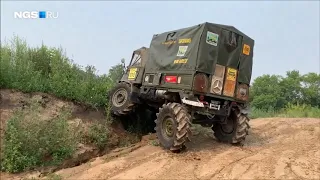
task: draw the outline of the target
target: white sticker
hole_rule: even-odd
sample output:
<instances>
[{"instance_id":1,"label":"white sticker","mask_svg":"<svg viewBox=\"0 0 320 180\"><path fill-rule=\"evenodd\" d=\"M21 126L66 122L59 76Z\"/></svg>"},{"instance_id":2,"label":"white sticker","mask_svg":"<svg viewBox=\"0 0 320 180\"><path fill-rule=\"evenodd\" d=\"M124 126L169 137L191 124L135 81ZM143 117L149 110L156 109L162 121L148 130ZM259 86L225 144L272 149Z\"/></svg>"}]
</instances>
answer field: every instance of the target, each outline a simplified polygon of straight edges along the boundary
<instances>
[{"instance_id":1,"label":"white sticker","mask_svg":"<svg viewBox=\"0 0 320 180\"><path fill-rule=\"evenodd\" d=\"M217 46L218 42L219 35L215 33L208 31L207 30L206 43L207 43L214 46Z\"/></svg>"},{"instance_id":2,"label":"white sticker","mask_svg":"<svg viewBox=\"0 0 320 180\"><path fill-rule=\"evenodd\" d=\"M180 57L184 56L187 50L188 46L179 46L179 50L178 51L177 56L181 56Z\"/></svg>"}]
</instances>

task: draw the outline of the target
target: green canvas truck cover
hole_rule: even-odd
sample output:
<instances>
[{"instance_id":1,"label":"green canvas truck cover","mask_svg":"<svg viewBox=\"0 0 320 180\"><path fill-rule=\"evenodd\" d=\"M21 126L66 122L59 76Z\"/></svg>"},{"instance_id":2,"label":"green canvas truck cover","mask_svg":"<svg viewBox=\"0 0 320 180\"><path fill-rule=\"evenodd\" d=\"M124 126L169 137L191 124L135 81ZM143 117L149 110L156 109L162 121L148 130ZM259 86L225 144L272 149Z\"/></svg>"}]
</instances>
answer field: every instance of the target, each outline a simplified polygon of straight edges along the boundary
<instances>
[{"instance_id":1,"label":"green canvas truck cover","mask_svg":"<svg viewBox=\"0 0 320 180\"><path fill-rule=\"evenodd\" d=\"M171 72L178 73L189 73L191 74L196 71L209 74L213 74L215 65L218 64L237 69L239 70L238 82L250 84L253 60L253 52L254 40L249 37L237 29L231 26L217 24L205 22L201 24L186 28L176 30L154 35L151 42L149 50L149 58L146 67L145 72L148 73L162 72L167 73Z\"/></svg>"}]
</instances>

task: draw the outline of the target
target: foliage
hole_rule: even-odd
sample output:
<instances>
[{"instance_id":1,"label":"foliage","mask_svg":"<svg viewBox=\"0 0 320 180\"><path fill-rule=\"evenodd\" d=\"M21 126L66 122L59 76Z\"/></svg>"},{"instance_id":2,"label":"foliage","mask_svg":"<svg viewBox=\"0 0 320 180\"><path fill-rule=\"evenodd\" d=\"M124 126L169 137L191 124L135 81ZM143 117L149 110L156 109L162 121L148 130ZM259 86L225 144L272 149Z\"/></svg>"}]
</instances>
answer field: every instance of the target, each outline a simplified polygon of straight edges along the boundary
<instances>
[{"instance_id":1,"label":"foliage","mask_svg":"<svg viewBox=\"0 0 320 180\"><path fill-rule=\"evenodd\" d=\"M275 111L273 108L268 109L270 110L265 110L254 108L252 108L252 110L250 114L250 118L254 119L257 118L279 117L299 118L304 118L302 117L311 118L320 118L320 108L316 107L312 107L311 105L301 104L303 105L295 105L290 103L280 110Z\"/></svg>"},{"instance_id":2,"label":"foliage","mask_svg":"<svg viewBox=\"0 0 320 180\"><path fill-rule=\"evenodd\" d=\"M312 72L302 75L297 71L288 71L285 77L273 75L264 75L259 77L255 79L250 89L250 99L251 105L254 109L258 109L264 111L279 111L286 108L292 109L292 107L302 107L304 103L308 107L319 108L320 104L320 75Z\"/></svg>"},{"instance_id":3,"label":"foliage","mask_svg":"<svg viewBox=\"0 0 320 180\"><path fill-rule=\"evenodd\" d=\"M122 64L118 64L116 65L111 67L111 69L109 71L109 76L112 81L113 84L116 84L121 78L122 77L124 68Z\"/></svg>"},{"instance_id":4,"label":"foliage","mask_svg":"<svg viewBox=\"0 0 320 180\"><path fill-rule=\"evenodd\" d=\"M62 180L62 176L54 173L53 174L49 174L46 179L49 180Z\"/></svg>"},{"instance_id":5,"label":"foliage","mask_svg":"<svg viewBox=\"0 0 320 180\"><path fill-rule=\"evenodd\" d=\"M284 109L284 113L279 115L281 117L297 117L301 118L305 117L316 118L320 118L320 108L314 107L313 107L310 105L303 104L301 105L296 105L289 103Z\"/></svg>"},{"instance_id":6,"label":"foliage","mask_svg":"<svg viewBox=\"0 0 320 180\"><path fill-rule=\"evenodd\" d=\"M108 142L109 134L109 132L108 127L103 124L95 123L89 127L89 128L88 132L85 137L85 138L88 143L92 143L94 144L101 150L105 148Z\"/></svg>"},{"instance_id":7,"label":"foliage","mask_svg":"<svg viewBox=\"0 0 320 180\"><path fill-rule=\"evenodd\" d=\"M73 63L65 54L62 50L62 48L50 48L44 45L36 48L30 48L26 42L15 35L12 40L8 42L1 42L0 77L0 88L8 88L20 90L24 92L40 92L51 93L58 97L64 98L75 101L85 103L94 107L103 106L106 104L107 100L106 94L115 84L116 80L120 79L123 72L123 68L121 64L111 67L109 74L97 75L95 67L89 66L83 68L78 65Z\"/></svg>"},{"instance_id":8,"label":"foliage","mask_svg":"<svg viewBox=\"0 0 320 180\"><path fill-rule=\"evenodd\" d=\"M62 111L57 117L50 119L45 119L40 116L39 108L39 104L33 102L30 107L23 110L17 110L11 118L7 121L7 125L4 137L4 141L2 149L1 169L8 172L17 172L33 168L37 166L59 164L65 159L71 156L75 150L77 135L68 125L67 120L70 115L70 112Z\"/></svg>"}]
</instances>

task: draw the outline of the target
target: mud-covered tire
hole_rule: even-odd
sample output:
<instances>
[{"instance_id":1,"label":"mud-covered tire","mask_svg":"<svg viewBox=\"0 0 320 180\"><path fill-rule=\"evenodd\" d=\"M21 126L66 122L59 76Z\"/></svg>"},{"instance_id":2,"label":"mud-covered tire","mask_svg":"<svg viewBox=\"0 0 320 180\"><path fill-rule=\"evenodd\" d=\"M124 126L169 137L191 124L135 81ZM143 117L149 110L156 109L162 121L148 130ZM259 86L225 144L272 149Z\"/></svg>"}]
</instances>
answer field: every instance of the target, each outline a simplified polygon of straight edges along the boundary
<instances>
[{"instance_id":1,"label":"mud-covered tire","mask_svg":"<svg viewBox=\"0 0 320 180\"><path fill-rule=\"evenodd\" d=\"M133 111L134 107L135 107L135 103L132 102L130 98L130 94L131 90L130 84L123 82L122 82L117 85L110 91L109 98L110 109L113 114L118 116L122 115L126 115ZM124 96L123 99L118 96Z\"/></svg>"},{"instance_id":2,"label":"mud-covered tire","mask_svg":"<svg viewBox=\"0 0 320 180\"><path fill-rule=\"evenodd\" d=\"M233 144L240 144L244 142L248 133L250 127L249 124L250 119L248 118L246 114L242 114L239 110L232 110L230 115L227 120L230 129L232 126L232 130L228 132L224 130L224 126L227 126L225 125L220 124L216 124L211 128L214 132L214 136L221 142Z\"/></svg>"},{"instance_id":3,"label":"mud-covered tire","mask_svg":"<svg viewBox=\"0 0 320 180\"><path fill-rule=\"evenodd\" d=\"M177 152L185 147L185 142L191 141L191 139L192 133L190 129L191 125L191 116L183 105L176 103L167 103L169 104L165 104L160 108L159 109L159 113L155 114L157 115L157 119L155 120L156 126L155 128L156 134L160 143L165 149L170 150L173 152ZM164 129L164 126L167 121L172 121L171 132L169 136L167 132L168 127Z\"/></svg>"}]
</instances>

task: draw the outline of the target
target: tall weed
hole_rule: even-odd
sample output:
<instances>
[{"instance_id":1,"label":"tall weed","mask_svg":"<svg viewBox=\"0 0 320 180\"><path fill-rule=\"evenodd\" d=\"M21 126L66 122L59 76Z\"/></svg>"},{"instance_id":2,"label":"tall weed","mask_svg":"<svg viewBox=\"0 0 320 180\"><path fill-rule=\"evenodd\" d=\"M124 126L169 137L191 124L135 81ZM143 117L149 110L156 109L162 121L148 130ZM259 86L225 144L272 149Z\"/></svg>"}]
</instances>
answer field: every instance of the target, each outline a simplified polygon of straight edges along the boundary
<instances>
[{"instance_id":1,"label":"tall weed","mask_svg":"<svg viewBox=\"0 0 320 180\"><path fill-rule=\"evenodd\" d=\"M253 119L258 118L278 117L298 118L320 118L320 107L312 107L311 105L301 104L294 104L290 103L286 105L286 107L280 110L276 111L271 108L267 109L269 110L264 110L253 108L251 113L250 113L249 117Z\"/></svg>"}]
</instances>

